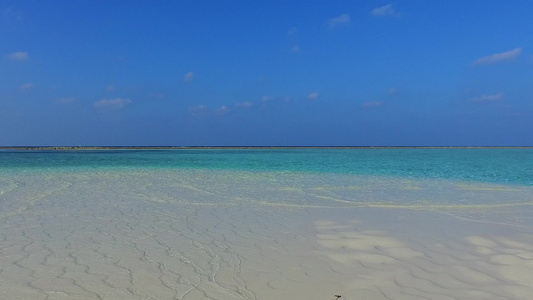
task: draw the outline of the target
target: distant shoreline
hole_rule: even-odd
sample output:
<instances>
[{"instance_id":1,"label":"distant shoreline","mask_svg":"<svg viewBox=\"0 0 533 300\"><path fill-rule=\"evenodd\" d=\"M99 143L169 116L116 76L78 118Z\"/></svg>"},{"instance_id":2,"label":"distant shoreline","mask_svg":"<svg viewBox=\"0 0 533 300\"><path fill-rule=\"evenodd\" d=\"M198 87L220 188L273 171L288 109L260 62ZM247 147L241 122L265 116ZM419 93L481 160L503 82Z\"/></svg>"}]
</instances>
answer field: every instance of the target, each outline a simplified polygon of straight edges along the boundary
<instances>
[{"instance_id":1,"label":"distant shoreline","mask_svg":"<svg viewBox=\"0 0 533 300\"><path fill-rule=\"evenodd\" d=\"M51 151L73 151L96 150L193 150L212 149L216 150L231 149L248 149L252 150L256 149L260 150L261 149L533 149L533 146L0 146L0 150L40 151L44 150Z\"/></svg>"}]
</instances>

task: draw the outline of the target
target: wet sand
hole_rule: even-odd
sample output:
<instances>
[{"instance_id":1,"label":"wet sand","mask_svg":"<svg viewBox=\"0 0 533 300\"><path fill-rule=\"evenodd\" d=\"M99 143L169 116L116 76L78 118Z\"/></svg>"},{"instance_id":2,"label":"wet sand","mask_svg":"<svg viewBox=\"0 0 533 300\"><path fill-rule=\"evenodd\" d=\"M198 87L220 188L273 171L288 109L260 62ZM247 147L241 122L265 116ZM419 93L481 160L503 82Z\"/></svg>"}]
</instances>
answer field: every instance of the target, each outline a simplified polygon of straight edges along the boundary
<instances>
[{"instance_id":1,"label":"wet sand","mask_svg":"<svg viewBox=\"0 0 533 300\"><path fill-rule=\"evenodd\" d=\"M533 294L533 224L532 195L530 187L461 183L443 183L432 181L396 181L335 176L324 178L307 175L189 172L95 172L22 174L0 177L0 227L0 299L334 299L334 295L341 295L343 299L381 300L386 299L530 299ZM464 206L447 203L446 197L466 198ZM488 205L475 204L476 198L487 198ZM365 202L352 202L355 197L365 198ZM405 200L395 204L393 198Z\"/></svg>"}]
</instances>

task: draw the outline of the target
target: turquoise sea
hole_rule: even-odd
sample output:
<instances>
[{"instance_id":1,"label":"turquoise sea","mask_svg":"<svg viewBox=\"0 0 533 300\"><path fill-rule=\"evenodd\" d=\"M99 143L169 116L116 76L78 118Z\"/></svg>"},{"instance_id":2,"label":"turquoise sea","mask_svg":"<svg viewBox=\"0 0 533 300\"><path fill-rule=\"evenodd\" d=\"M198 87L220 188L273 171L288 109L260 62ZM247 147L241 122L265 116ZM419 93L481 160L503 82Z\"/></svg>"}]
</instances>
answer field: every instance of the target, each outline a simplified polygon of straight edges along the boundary
<instances>
[{"instance_id":1,"label":"turquoise sea","mask_svg":"<svg viewBox=\"0 0 533 300\"><path fill-rule=\"evenodd\" d=\"M523 148L490 149L444 148L313 148L257 149L103 150L45 151L0 150L0 299L86 300L91 299L179 299L183 300L208 299L330 299L338 293L344 299L388 300L439 299L530 299L533 290L533 149Z\"/></svg>"},{"instance_id":2,"label":"turquoise sea","mask_svg":"<svg viewBox=\"0 0 533 300\"><path fill-rule=\"evenodd\" d=\"M381 176L395 176L407 178L425 178L459 180L493 183L506 183L533 186L533 148L506 148L502 149L486 148L455 148L445 149L437 148L431 149L415 148L371 149L327 149L222 149L180 150L146 150L62 151L0 151L0 172L7 172L21 170L46 171L112 169L149 169L176 170L183 169L281 172L304 172L320 174L330 173Z\"/></svg>"},{"instance_id":3,"label":"turquoise sea","mask_svg":"<svg viewBox=\"0 0 533 300\"><path fill-rule=\"evenodd\" d=\"M32 193L39 194L39 186L27 182L45 183L60 181L71 186L68 192L77 193L77 187L103 182L107 185L131 186L121 197L128 198L133 193L145 197L165 199L174 202L228 205L236 202L257 205L316 206L320 207L361 206L439 207L528 204L532 202L529 192L533 184L533 149L523 148L505 148L501 149L481 148L379 148L375 149L359 148L311 148L265 149L250 149L113 150L61 151L0 151L0 187L4 186L4 197L9 197L8 187L27 185L26 191L33 187ZM204 191L209 194L195 193L185 186ZM53 183L49 183L48 189L53 189ZM85 178L94 178L86 183Z\"/></svg>"}]
</instances>

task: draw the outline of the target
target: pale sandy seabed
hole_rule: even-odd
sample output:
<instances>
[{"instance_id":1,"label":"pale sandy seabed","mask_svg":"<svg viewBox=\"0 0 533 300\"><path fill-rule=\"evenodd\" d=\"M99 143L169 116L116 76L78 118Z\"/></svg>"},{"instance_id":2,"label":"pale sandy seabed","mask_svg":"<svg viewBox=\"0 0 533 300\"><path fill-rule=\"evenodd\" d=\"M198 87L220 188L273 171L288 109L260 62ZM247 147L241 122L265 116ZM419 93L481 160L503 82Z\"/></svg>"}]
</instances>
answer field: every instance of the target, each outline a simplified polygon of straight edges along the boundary
<instances>
[{"instance_id":1,"label":"pale sandy seabed","mask_svg":"<svg viewBox=\"0 0 533 300\"><path fill-rule=\"evenodd\" d=\"M24 172L0 175L0 299L315 299L320 300L333 299L336 294L351 300L482 299L533 299L533 191L531 187L429 180L412 180L317 174L184 171L122 171L39 173Z\"/></svg>"}]
</instances>

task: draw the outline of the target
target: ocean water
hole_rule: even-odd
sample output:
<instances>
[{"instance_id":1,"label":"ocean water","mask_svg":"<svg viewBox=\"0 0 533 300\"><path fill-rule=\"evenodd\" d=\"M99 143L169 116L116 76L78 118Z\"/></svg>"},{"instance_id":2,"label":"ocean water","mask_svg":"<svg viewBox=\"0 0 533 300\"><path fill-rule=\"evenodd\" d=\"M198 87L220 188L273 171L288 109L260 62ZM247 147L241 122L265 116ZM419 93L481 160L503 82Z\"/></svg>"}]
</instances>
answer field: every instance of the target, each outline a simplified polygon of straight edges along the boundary
<instances>
[{"instance_id":1,"label":"ocean water","mask_svg":"<svg viewBox=\"0 0 533 300\"><path fill-rule=\"evenodd\" d=\"M233 203L237 199L242 202L252 204L296 206L380 206L421 207L530 204L531 200L529 193L533 184L533 149L223 149L207 149L203 150L115 150L93 151L0 151L0 184L4 197L8 197L7 191L29 180L43 184L48 181L63 180L64 184L74 184L73 179L81 180L80 185L90 185L100 181L129 187L128 191L124 191L123 198L130 193L193 203L210 203L214 205ZM209 194L190 193L184 186L204 191ZM83 178L94 178L94 182L83 182ZM40 185L36 185L34 192L38 194Z\"/></svg>"},{"instance_id":2,"label":"ocean water","mask_svg":"<svg viewBox=\"0 0 533 300\"><path fill-rule=\"evenodd\" d=\"M526 299L533 291L533 184L533 149L186 149L178 150L34 151L0 151L0 299L330 299L335 294L342 294L344 299L415 299Z\"/></svg>"},{"instance_id":3,"label":"ocean water","mask_svg":"<svg viewBox=\"0 0 533 300\"><path fill-rule=\"evenodd\" d=\"M242 149L166 150L116 150L94 151L6 151L0 152L0 172L23 169L36 171L55 170L118 169L184 169L287 172L305 172L321 174L327 173L382 176L395 176L407 178L426 178L460 180L483 182L516 184L533 186L533 149L523 148L488 149L465 149L461 148L439 149L402 148L398 149L329 149Z\"/></svg>"}]
</instances>

